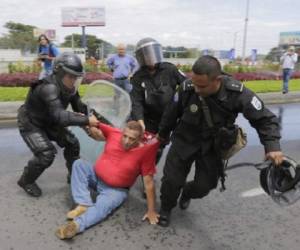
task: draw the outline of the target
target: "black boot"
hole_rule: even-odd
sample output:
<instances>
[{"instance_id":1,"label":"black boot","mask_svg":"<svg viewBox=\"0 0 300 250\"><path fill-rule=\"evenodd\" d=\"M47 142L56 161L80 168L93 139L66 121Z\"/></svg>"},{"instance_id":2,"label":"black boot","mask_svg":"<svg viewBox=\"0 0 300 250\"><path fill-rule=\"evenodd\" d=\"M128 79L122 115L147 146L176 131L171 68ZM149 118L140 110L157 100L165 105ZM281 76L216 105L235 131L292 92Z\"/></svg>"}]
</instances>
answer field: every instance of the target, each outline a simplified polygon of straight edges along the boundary
<instances>
[{"instance_id":1,"label":"black boot","mask_svg":"<svg viewBox=\"0 0 300 250\"><path fill-rule=\"evenodd\" d=\"M26 191L25 192L31 196L36 197L40 197L42 194L42 192L38 185L34 182L30 183L28 180L28 169L26 166L22 175L18 181L17 184L22 188Z\"/></svg>"},{"instance_id":2,"label":"black boot","mask_svg":"<svg viewBox=\"0 0 300 250\"><path fill-rule=\"evenodd\" d=\"M186 197L186 196L183 195L183 191L179 200L179 206L182 210L186 210L189 206L191 201L191 199Z\"/></svg>"},{"instance_id":3,"label":"black boot","mask_svg":"<svg viewBox=\"0 0 300 250\"><path fill-rule=\"evenodd\" d=\"M161 209L159 213L160 217L159 218L158 225L162 226L163 227L168 227L170 223L170 221L171 211L168 211Z\"/></svg>"}]
</instances>

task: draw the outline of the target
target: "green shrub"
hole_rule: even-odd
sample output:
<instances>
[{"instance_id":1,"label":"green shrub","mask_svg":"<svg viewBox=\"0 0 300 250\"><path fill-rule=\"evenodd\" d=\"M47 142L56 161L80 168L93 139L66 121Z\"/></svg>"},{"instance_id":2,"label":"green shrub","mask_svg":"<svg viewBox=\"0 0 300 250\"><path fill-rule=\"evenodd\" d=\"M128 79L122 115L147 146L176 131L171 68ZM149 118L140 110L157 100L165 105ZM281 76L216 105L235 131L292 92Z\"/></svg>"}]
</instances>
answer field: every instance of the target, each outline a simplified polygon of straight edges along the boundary
<instances>
[{"instance_id":1,"label":"green shrub","mask_svg":"<svg viewBox=\"0 0 300 250\"><path fill-rule=\"evenodd\" d=\"M22 61L18 61L15 63L9 63L8 68L9 73L37 73L41 71L41 66L39 62L38 61L34 61L31 65L26 64Z\"/></svg>"},{"instance_id":2,"label":"green shrub","mask_svg":"<svg viewBox=\"0 0 300 250\"><path fill-rule=\"evenodd\" d=\"M179 65L176 65L178 69L182 71L183 72L191 72L192 70L192 65L190 64L186 64L182 65L178 64Z\"/></svg>"},{"instance_id":3,"label":"green shrub","mask_svg":"<svg viewBox=\"0 0 300 250\"><path fill-rule=\"evenodd\" d=\"M97 73L106 72L110 72L110 70L106 65L104 62L101 62L94 59L89 59L85 61L84 68L86 72L99 72Z\"/></svg>"}]
</instances>

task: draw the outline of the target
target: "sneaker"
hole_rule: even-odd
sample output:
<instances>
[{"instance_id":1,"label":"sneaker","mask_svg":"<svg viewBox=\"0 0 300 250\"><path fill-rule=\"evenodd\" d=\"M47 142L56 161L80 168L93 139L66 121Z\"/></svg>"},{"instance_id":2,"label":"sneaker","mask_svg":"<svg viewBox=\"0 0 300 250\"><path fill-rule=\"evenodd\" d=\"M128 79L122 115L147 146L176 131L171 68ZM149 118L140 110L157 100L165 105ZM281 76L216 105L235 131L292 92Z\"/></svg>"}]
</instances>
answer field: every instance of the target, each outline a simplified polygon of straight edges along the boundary
<instances>
[{"instance_id":1,"label":"sneaker","mask_svg":"<svg viewBox=\"0 0 300 250\"><path fill-rule=\"evenodd\" d=\"M21 177L17 183L19 186L25 190L25 192L31 196L36 197L40 197L42 195L42 191L39 187L35 182L33 183L25 183L22 177L21 175Z\"/></svg>"},{"instance_id":2,"label":"sneaker","mask_svg":"<svg viewBox=\"0 0 300 250\"><path fill-rule=\"evenodd\" d=\"M79 225L75 221L71 221L64 225L62 225L56 230L55 234L58 238L62 240L65 239L70 239L74 237L79 231Z\"/></svg>"},{"instance_id":3,"label":"sneaker","mask_svg":"<svg viewBox=\"0 0 300 250\"><path fill-rule=\"evenodd\" d=\"M74 209L72 210L67 213L67 218L69 219L73 219L79 216L84 213L87 209L87 206L79 205Z\"/></svg>"},{"instance_id":4,"label":"sneaker","mask_svg":"<svg viewBox=\"0 0 300 250\"><path fill-rule=\"evenodd\" d=\"M181 195L181 196L179 200L179 206L182 210L186 210L189 206L191 201L191 199L186 197L182 194Z\"/></svg>"},{"instance_id":5,"label":"sneaker","mask_svg":"<svg viewBox=\"0 0 300 250\"><path fill-rule=\"evenodd\" d=\"M158 225L162 226L163 227L168 227L170 223L170 219L171 211L166 211L162 209L161 209L159 213L160 217L159 218Z\"/></svg>"}]
</instances>

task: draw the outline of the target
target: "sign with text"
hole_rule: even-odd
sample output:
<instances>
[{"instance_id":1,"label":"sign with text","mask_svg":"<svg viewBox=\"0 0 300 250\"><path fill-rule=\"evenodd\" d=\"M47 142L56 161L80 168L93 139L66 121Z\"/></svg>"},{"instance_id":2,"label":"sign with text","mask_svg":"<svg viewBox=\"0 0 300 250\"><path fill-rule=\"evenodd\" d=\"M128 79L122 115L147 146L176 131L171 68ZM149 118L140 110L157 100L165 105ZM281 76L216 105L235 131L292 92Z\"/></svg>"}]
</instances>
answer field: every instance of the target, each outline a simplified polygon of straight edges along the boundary
<instances>
[{"instance_id":1,"label":"sign with text","mask_svg":"<svg viewBox=\"0 0 300 250\"><path fill-rule=\"evenodd\" d=\"M295 31L297 32L280 32L280 39L279 44L282 45L300 45L300 31Z\"/></svg>"},{"instance_id":2,"label":"sign with text","mask_svg":"<svg viewBox=\"0 0 300 250\"><path fill-rule=\"evenodd\" d=\"M105 26L105 11L104 7L64 7L66 8L62 8L62 26L66 27L87 26Z\"/></svg>"}]
</instances>

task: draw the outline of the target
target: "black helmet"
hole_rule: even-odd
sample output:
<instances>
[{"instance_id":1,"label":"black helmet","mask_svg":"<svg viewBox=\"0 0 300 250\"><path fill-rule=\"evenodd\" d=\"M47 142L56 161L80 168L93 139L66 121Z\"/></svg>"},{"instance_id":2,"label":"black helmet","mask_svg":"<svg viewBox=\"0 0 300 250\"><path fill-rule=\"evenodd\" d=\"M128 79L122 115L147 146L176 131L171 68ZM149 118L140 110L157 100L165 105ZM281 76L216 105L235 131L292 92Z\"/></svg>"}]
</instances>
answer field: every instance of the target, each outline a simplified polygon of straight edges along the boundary
<instances>
[{"instance_id":1,"label":"black helmet","mask_svg":"<svg viewBox=\"0 0 300 250\"><path fill-rule=\"evenodd\" d=\"M137 43L135 52L137 61L141 67L144 66L153 66L157 64L157 63L161 63L163 59L162 48L160 44L155 40L151 38L144 38Z\"/></svg>"},{"instance_id":2,"label":"black helmet","mask_svg":"<svg viewBox=\"0 0 300 250\"><path fill-rule=\"evenodd\" d=\"M300 165L292 159L286 156L280 166L276 166L271 162L267 167L262 169L260 173L260 183L265 192L270 195L273 200L280 205L290 205L296 202L300 197Z\"/></svg>"},{"instance_id":3,"label":"black helmet","mask_svg":"<svg viewBox=\"0 0 300 250\"><path fill-rule=\"evenodd\" d=\"M75 54L71 52L63 52L63 53L56 57L54 61L53 68L53 70L54 74L59 75L62 77L65 73L68 73L72 75L79 76L83 76L84 73L82 63L80 58Z\"/></svg>"}]
</instances>

